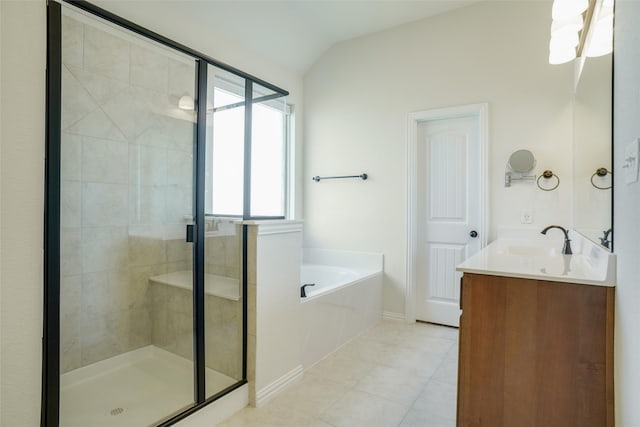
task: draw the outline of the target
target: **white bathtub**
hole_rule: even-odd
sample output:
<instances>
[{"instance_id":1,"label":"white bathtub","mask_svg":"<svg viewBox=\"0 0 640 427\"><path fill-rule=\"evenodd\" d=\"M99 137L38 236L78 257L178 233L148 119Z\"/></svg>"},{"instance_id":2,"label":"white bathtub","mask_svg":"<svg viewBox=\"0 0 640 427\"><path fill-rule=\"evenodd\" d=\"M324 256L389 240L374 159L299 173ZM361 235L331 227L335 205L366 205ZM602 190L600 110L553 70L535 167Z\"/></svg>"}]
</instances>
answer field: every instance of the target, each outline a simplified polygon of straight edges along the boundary
<instances>
[{"instance_id":1,"label":"white bathtub","mask_svg":"<svg viewBox=\"0 0 640 427\"><path fill-rule=\"evenodd\" d=\"M306 288L307 298L301 298L302 310L302 359L304 369L308 368L358 335L376 325L382 319L382 288L383 258L382 254L318 249L304 249L301 276L302 284L315 283L315 286Z\"/></svg>"},{"instance_id":2,"label":"white bathtub","mask_svg":"<svg viewBox=\"0 0 640 427\"><path fill-rule=\"evenodd\" d=\"M311 284L315 285L306 287L306 293L307 297L302 299L303 303L316 297L357 282L361 280L365 280L382 272L380 271L343 267L318 264L303 264L301 270L301 280L302 284Z\"/></svg>"}]
</instances>

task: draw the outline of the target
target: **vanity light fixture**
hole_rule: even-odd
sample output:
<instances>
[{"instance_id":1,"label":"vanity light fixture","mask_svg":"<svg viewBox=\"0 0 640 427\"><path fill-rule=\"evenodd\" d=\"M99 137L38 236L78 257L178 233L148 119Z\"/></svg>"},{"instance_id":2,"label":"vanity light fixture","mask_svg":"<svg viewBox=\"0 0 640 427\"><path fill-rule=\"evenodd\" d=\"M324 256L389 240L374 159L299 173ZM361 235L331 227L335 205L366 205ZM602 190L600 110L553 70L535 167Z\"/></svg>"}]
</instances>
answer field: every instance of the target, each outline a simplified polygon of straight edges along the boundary
<instances>
[{"instance_id":1,"label":"vanity light fixture","mask_svg":"<svg viewBox=\"0 0 640 427\"><path fill-rule=\"evenodd\" d=\"M549 64L563 64L583 55L590 56L600 56L610 53L613 47L613 0L554 0L552 8L552 19L549 58Z\"/></svg>"},{"instance_id":2,"label":"vanity light fixture","mask_svg":"<svg viewBox=\"0 0 640 427\"><path fill-rule=\"evenodd\" d=\"M552 17L554 21L562 21L574 18L574 17L579 16L588 8L589 4L589 0L554 0L552 8Z\"/></svg>"},{"instance_id":3,"label":"vanity light fixture","mask_svg":"<svg viewBox=\"0 0 640 427\"><path fill-rule=\"evenodd\" d=\"M583 27L583 20L581 15L579 15L563 21L553 21L551 28L550 54L549 61L552 64L558 64L570 61L576 57L576 48L579 43L579 32Z\"/></svg>"},{"instance_id":4,"label":"vanity light fixture","mask_svg":"<svg viewBox=\"0 0 640 427\"><path fill-rule=\"evenodd\" d=\"M552 8L552 16L551 35L549 59L549 64L560 64L568 62L576 58L577 54L577 50L580 40L580 31L584 28L583 13L589 8L589 4L588 0L554 0Z\"/></svg>"},{"instance_id":5,"label":"vanity light fixture","mask_svg":"<svg viewBox=\"0 0 640 427\"><path fill-rule=\"evenodd\" d=\"M590 29L590 36L586 54L589 57L603 56L613 51L613 21L614 17L613 8L613 0L604 0L598 12L597 18Z\"/></svg>"}]
</instances>

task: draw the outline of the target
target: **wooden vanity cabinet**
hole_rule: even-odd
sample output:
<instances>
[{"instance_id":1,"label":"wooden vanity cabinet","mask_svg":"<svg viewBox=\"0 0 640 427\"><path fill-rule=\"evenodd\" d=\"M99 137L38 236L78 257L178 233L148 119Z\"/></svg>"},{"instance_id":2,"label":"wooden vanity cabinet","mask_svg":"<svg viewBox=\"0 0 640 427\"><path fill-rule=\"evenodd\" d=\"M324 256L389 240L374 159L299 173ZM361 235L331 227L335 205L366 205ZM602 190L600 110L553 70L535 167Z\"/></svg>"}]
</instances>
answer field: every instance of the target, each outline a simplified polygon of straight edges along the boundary
<instances>
[{"instance_id":1,"label":"wooden vanity cabinet","mask_svg":"<svg viewBox=\"0 0 640 427\"><path fill-rule=\"evenodd\" d=\"M614 288L597 286L465 273L462 280L458 386L457 426L516 427L614 427L613 348Z\"/></svg>"}]
</instances>

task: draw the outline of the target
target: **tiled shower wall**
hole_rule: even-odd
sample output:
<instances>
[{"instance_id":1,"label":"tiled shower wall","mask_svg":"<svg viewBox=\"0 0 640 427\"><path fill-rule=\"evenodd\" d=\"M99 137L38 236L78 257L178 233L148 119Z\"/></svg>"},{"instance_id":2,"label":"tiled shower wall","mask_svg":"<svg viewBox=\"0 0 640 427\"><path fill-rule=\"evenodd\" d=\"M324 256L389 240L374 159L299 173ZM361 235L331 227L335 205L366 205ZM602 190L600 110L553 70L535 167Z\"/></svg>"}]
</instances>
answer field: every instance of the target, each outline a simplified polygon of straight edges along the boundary
<instances>
[{"instance_id":1,"label":"tiled shower wall","mask_svg":"<svg viewBox=\"0 0 640 427\"><path fill-rule=\"evenodd\" d=\"M242 300L236 301L215 295L205 294L205 363L207 367L239 380L242 376ZM188 359L192 359L193 349L193 296L190 290L164 284L152 282L150 290L151 299L152 343L163 349ZM218 235L211 235L205 238L205 273L241 280L241 271L240 267L242 226L231 224L212 226L211 221L207 228L229 227L226 231L218 230L213 232Z\"/></svg>"},{"instance_id":2,"label":"tiled shower wall","mask_svg":"<svg viewBox=\"0 0 640 427\"><path fill-rule=\"evenodd\" d=\"M192 214L193 114L177 109L178 98L194 94L194 65L163 55L162 51L146 49L140 41L122 39L108 29L101 29L65 16L63 23L63 66L61 240L61 372L66 372L150 344L189 358L192 351L192 295L190 291L150 284L149 277L192 268L192 246L184 242L180 226ZM237 378L241 375L241 303L209 296L206 302L206 320L207 366ZM212 223L207 226L217 235L206 238L206 273L240 279L240 224Z\"/></svg>"},{"instance_id":3,"label":"tiled shower wall","mask_svg":"<svg viewBox=\"0 0 640 427\"><path fill-rule=\"evenodd\" d=\"M193 64L146 46L145 42L122 37L111 30L65 16L63 22L62 182L61 193L61 371L68 371L152 343L151 306L148 276L190 268L191 246L180 240L167 240L160 225L184 223L192 211L193 113L177 109L178 99L185 94L193 97L195 69Z\"/></svg>"},{"instance_id":4,"label":"tiled shower wall","mask_svg":"<svg viewBox=\"0 0 640 427\"><path fill-rule=\"evenodd\" d=\"M210 274L239 279L241 274L241 247L242 225L238 224L225 225L229 231L223 231L218 235L205 238L205 273ZM217 224L209 227L215 230L223 227Z\"/></svg>"}]
</instances>

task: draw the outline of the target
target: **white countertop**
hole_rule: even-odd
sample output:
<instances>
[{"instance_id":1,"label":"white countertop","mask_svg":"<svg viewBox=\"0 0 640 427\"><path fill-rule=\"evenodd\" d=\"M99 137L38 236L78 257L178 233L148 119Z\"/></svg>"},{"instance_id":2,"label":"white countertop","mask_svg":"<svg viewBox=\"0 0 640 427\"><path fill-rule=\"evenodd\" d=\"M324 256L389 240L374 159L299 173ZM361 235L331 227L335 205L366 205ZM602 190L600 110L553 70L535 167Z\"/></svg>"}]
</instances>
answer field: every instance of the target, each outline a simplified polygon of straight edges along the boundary
<instances>
[{"instance_id":1,"label":"white countertop","mask_svg":"<svg viewBox=\"0 0 640 427\"><path fill-rule=\"evenodd\" d=\"M479 252L457 266L456 270L465 273L470 273L572 283L612 287L615 286L615 255L607 251L575 232L571 231L570 236L574 255L561 255L562 242L554 239L511 239L501 238L493 242Z\"/></svg>"}]
</instances>

